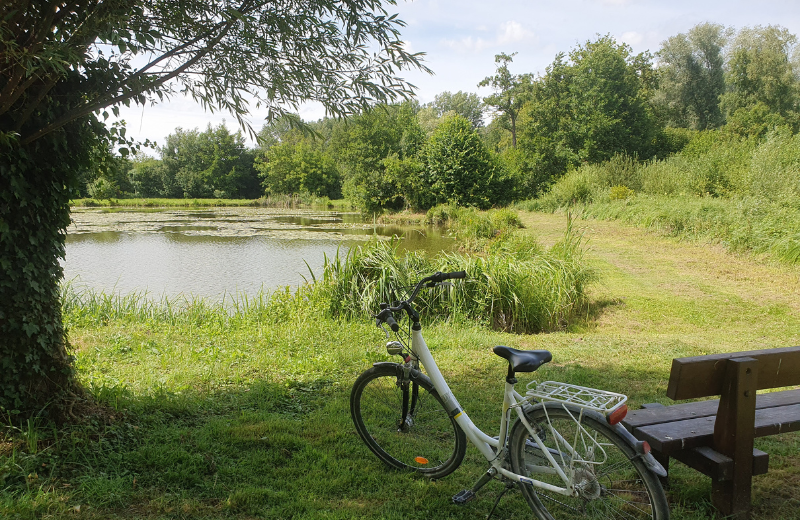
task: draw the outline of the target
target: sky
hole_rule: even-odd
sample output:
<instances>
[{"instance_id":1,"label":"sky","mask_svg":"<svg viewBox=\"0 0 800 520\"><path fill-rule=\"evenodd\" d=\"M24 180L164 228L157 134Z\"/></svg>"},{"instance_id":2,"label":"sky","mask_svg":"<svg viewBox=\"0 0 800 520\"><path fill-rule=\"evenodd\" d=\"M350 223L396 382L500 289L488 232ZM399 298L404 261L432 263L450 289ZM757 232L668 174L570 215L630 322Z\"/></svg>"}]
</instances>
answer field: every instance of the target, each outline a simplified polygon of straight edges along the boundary
<instances>
[{"instance_id":1,"label":"sky","mask_svg":"<svg viewBox=\"0 0 800 520\"><path fill-rule=\"evenodd\" d=\"M398 14L407 24L401 33L408 50L426 53L425 63L435 74L431 75L417 71L404 71L402 76L417 87L417 97L421 103L429 103L440 92L473 92L483 97L491 94L491 89L476 87L480 80L495 73L494 55L501 53L518 53L509 67L513 74L529 73L542 74L558 53L570 50L602 35L609 34L619 42L627 43L637 53L648 50L654 54L668 37L687 31L699 23L710 22L737 29L759 25L780 25L800 37L800 0L430 0L398 1L396 6L387 5L387 11ZM203 130L210 124L215 127L224 121L232 132L239 128L235 118L224 112L209 113L189 99L175 97L156 106L121 107L121 117L127 122L127 135L141 141L149 139L160 144L177 128ZM315 121L325 115L321 106L308 104L302 107L300 115L305 121ZM262 127L266 114L255 111L248 119L256 131Z\"/></svg>"}]
</instances>

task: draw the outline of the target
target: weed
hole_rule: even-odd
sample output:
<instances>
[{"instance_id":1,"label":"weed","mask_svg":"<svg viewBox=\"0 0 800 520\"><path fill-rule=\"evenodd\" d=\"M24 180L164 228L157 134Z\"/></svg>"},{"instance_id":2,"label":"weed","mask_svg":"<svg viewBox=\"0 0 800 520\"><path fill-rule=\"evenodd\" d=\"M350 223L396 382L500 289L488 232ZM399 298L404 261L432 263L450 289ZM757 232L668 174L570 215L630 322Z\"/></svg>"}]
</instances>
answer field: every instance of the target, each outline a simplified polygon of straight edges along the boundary
<instances>
[{"instance_id":1,"label":"weed","mask_svg":"<svg viewBox=\"0 0 800 520\"><path fill-rule=\"evenodd\" d=\"M737 139L714 132L698 132L681 153L662 160L638 162L618 155L603 164L585 165L568 173L551 187L550 191L538 199L519 203L518 208L550 212L578 206L583 216L608 219L617 219L677 236L719 242L734 251L765 253L788 263L799 263L800 255L795 233L800 227L800 137L784 129L777 129L762 139ZM636 191L637 197L633 201L630 190Z\"/></svg>"}]
</instances>

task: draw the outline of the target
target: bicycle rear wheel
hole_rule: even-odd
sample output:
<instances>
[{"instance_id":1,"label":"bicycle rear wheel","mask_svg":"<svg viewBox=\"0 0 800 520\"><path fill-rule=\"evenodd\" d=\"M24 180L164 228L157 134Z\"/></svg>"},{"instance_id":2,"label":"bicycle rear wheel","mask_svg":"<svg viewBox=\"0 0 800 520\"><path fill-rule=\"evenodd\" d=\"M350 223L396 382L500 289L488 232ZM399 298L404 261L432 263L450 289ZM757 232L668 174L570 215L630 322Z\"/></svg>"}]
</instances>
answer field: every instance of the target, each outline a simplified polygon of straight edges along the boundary
<instances>
[{"instance_id":1,"label":"bicycle rear wheel","mask_svg":"<svg viewBox=\"0 0 800 520\"><path fill-rule=\"evenodd\" d=\"M460 465L466 451L466 438L462 430L447 412L443 402L427 376L415 371L406 378L400 365L387 363L375 366L362 373L353 386L350 402L352 419L359 434L371 451L387 464L398 469L409 469L432 478L438 478L448 475Z\"/></svg>"},{"instance_id":2,"label":"bicycle rear wheel","mask_svg":"<svg viewBox=\"0 0 800 520\"><path fill-rule=\"evenodd\" d=\"M520 488L533 512L543 520L581 518L605 519L612 518L665 520L669 518L669 509L663 489L658 479L636 455L632 447L605 422L583 414L579 408L555 403L548 403L533 408L526 416L549 452L567 476L574 475L575 493L570 497L527 484L520 484ZM535 442L522 421L517 421L513 427L510 441L512 470L516 473L559 487L565 487L563 480L557 475L542 468L552 468L541 448Z\"/></svg>"}]
</instances>

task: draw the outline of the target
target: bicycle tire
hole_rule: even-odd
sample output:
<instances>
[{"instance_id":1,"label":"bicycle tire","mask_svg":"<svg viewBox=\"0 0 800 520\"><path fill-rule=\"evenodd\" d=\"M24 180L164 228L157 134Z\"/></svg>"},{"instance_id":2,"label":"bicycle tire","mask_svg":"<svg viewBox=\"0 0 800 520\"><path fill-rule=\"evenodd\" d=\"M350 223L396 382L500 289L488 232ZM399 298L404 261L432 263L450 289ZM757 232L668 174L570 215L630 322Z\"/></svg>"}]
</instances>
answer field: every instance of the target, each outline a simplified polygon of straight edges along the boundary
<instances>
[{"instance_id":1,"label":"bicycle tire","mask_svg":"<svg viewBox=\"0 0 800 520\"><path fill-rule=\"evenodd\" d=\"M389 466L403 470L411 470L431 478L441 478L453 472L462 462L466 449L466 437L456 422L447 412L444 403L428 378L417 370L405 377L401 366L392 362L374 366L362 373L353 386L350 399L351 415L357 431L364 442L377 457ZM403 418L404 400L406 413Z\"/></svg>"},{"instance_id":2,"label":"bicycle tire","mask_svg":"<svg viewBox=\"0 0 800 520\"><path fill-rule=\"evenodd\" d=\"M552 402L535 406L526 413L528 421L537 432L546 448L560 464L568 476L574 470L577 496L566 496L521 482L519 486L533 513L542 520L581 518L616 518L668 520L669 508L662 486L656 475L650 472L631 446L604 420L599 420L575 407ZM564 487L564 481L557 475L531 471L535 465L550 466L540 448L532 439L525 425L519 419L513 427L510 439L510 453L513 472L553 485ZM573 444L582 460L595 460L597 464L572 463L569 449L548 428L548 417L553 427L567 443ZM581 429L573 418L580 418ZM602 451L606 456L601 463Z\"/></svg>"}]
</instances>

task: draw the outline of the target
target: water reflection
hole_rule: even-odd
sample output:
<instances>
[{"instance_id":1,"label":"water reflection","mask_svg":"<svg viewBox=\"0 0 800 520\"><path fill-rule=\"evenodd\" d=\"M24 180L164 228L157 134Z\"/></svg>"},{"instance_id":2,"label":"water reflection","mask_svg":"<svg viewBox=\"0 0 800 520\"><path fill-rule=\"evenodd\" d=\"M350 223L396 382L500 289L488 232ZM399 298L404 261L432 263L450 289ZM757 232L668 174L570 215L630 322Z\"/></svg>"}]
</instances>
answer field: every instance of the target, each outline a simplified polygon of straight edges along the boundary
<instances>
[{"instance_id":1,"label":"water reflection","mask_svg":"<svg viewBox=\"0 0 800 520\"><path fill-rule=\"evenodd\" d=\"M117 292L148 291L152 296L186 294L214 298L242 293L252 295L260 290L285 285L297 286L309 277L309 268L317 274L321 271L325 256L345 255L349 248L369 240L398 236L401 249L434 252L451 249L454 241L435 229L378 225L363 221L360 215L336 212L290 212L255 208L223 208L211 210L148 210L73 210L73 223L68 230L66 250L65 277L77 286Z\"/></svg>"}]
</instances>

